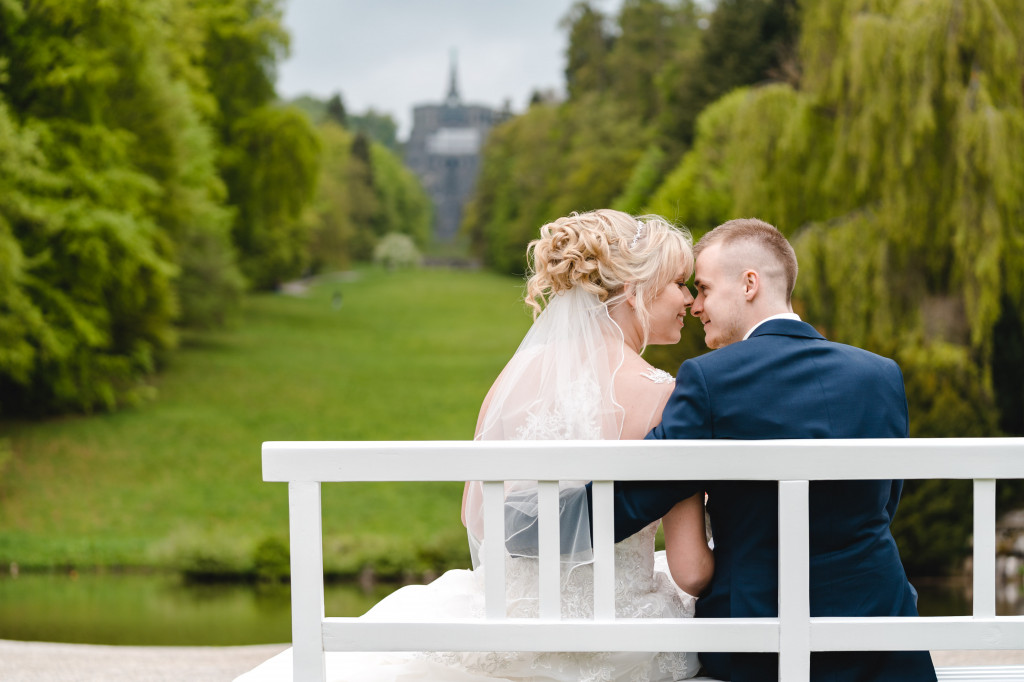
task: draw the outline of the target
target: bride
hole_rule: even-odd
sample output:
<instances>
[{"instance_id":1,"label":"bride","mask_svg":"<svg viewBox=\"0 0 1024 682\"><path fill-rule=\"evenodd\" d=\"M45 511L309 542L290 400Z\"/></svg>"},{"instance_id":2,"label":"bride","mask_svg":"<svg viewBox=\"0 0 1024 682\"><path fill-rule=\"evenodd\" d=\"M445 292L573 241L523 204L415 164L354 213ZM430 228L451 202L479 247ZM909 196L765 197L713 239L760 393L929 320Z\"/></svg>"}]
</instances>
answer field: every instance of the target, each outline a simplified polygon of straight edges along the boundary
<instances>
[{"instance_id":1,"label":"bride","mask_svg":"<svg viewBox=\"0 0 1024 682\"><path fill-rule=\"evenodd\" d=\"M652 215L637 219L615 210L600 210L563 217L541 228L540 237L529 245L532 275L528 280L526 302L534 308L535 323L482 402L475 439L640 439L658 423L675 382L672 376L648 364L640 355L647 344L677 344L692 297L686 285L694 264L689 234ZM696 654L685 652L532 653L528 652L434 652L414 654L329 654L328 669L332 679L359 681L378 680L654 681L687 679L699 670ZM692 617L695 599L711 578L712 560L705 536L703 500L695 496L676 505L661 521L673 564L654 550L657 522L615 546L616 614L619 618ZM462 516L468 532L474 570L451 570L429 585L404 587L380 602L362 617L379 620L483 616L482 550L483 536L481 483L468 482L464 492ZM574 519L561 516L562 533L575 521L576 546L562 557L561 607L563 618L588 618L593 616L593 581L588 512L583 508ZM538 616L537 559L519 551L506 558L506 604L509 617ZM506 532L520 534L536 522L535 509L519 507L520 517L529 520ZM522 491L524 484L506 485L506 494ZM562 488L585 485L582 481L562 483Z\"/></svg>"}]
</instances>

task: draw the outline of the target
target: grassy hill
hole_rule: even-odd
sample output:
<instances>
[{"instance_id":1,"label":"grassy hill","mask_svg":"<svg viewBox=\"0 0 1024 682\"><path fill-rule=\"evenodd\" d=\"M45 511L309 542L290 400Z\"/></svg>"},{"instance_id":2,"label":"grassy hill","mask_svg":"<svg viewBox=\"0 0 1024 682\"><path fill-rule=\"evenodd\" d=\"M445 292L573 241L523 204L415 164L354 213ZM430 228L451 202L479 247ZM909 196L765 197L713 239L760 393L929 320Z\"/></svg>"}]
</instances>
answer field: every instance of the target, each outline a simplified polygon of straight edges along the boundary
<instances>
[{"instance_id":1,"label":"grassy hill","mask_svg":"<svg viewBox=\"0 0 1024 682\"><path fill-rule=\"evenodd\" d=\"M16 562L23 569L63 567L155 567L216 575L276 570L287 540L287 486L261 482L260 443L266 440L402 440L471 438L480 401L528 327L530 318L520 301L521 281L488 273L440 270L385 271L365 268L351 277L319 282L302 295L266 294L249 298L241 323L233 330L190 337L154 382L156 398L138 407L110 414L0 424L0 565ZM331 573L352 574L369 564L383 575L469 564L459 516L462 483L439 484L339 484L324 487L325 568Z\"/></svg>"}]
</instances>

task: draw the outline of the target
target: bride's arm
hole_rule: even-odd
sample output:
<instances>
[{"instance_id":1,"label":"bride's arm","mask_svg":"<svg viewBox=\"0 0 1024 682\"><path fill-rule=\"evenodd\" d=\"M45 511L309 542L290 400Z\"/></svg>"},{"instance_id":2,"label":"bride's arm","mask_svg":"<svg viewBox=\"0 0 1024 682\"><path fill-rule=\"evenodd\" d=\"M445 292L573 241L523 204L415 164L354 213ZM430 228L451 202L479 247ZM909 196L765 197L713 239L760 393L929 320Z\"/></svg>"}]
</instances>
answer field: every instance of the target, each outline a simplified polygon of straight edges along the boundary
<instances>
[{"instance_id":1,"label":"bride's arm","mask_svg":"<svg viewBox=\"0 0 1024 682\"><path fill-rule=\"evenodd\" d=\"M663 518L667 560L672 578L681 589L692 596L699 596L707 587L711 580L714 568L714 559L706 538L703 494L696 494L676 504Z\"/></svg>"},{"instance_id":2,"label":"bride's arm","mask_svg":"<svg viewBox=\"0 0 1024 682\"><path fill-rule=\"evenodd\" d=\"M479 434L483 421L485 415L499 380L496 380L489 389L484 399L478 414L478 419L474 433L474 437ZM467 518L467 508L471 501L471 486L474 482L466 481L464 488L461 511L461 519L464 526L468 528L469 524ZM477 529L470 529L480 531L479 536L482 536L482 528Z\"/></svg>"}]
</instances>

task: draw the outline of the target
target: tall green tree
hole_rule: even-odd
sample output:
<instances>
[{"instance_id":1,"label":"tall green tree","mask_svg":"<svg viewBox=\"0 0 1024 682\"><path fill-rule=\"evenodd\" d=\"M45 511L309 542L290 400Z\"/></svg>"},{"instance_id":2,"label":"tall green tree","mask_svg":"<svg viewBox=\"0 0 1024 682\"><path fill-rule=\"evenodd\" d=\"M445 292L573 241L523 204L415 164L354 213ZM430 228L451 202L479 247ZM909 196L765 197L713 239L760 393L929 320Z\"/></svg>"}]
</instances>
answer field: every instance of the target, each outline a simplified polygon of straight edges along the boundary
<instances>
[{"instance_id":1,"label":"tall green tree","mask_svg":"<svg viewBox=\"0 0 1024 682\"><path fill-rule=\"evenodd\" d=\"M607 16L584 0L575 3L562 21L562 26L568 29L569 34L565 73L567 88L571 98L585 93L601 90L608 86L610 79L608 57L613 40L609 32Z\"/></svg>"},{"instance_id":2,"label":"tall green tree","mask_svg":"<svg viewBox=\"0 0 1024 682\"><path fill-rule=\"evenodd\" d=\"M347 171L352 141L351 133L330 118L319 125L318 130L322 144L322 161L312 210L307 215L310 243L310 267L314 272L342 270L348 268L354 258L352 245L355 229L352 221Z\"/></svg>"},{"instance_id":3,"label":"tall green tree","mask_svg":"<svg viewBox=\"0 0 1024 682\"><path fill-rule=\"evenodd\" d=\"M688 1L670 5L660 0L624 0L617 19L618 32L606 60L609 84L608 93L628 109L630 113L646 123L652 121L660 112L662 104L657 82L667 65L680 58L688 43L699 40L697 21L698 13L693 3Z\"/></svg>"},{"instance_id":4,"label":"tall green tree","mask_svg":"<svg viewBox=\"0 0 1024 682\"><path fill-rule=\"evenodd\" d=\"M302 213L312 200L320 161L320 144L312 124L298 109L277 105L274 87L276 61L287 54L289 39L282 22L281 0L196 0L195 7L204 29L201 64L215 104L209 117L218 133L221 150L217 163L227 186L227 201L235 211L231 232L243 273L255 288L270 288L301 273L308 263L309 230Z\"/></svg>"},{"instance_id":5,"label":"tall green tree","mask_svg":"<svg viewBox=\"0 0 1024 682\"><path fill-rule=\"evenodd\" d=\"M5 170L0 182L0 250L9 269L0 286L0 316L12 321L0 369L4 413L108 409L147 393L144 379L174 345L178 325L207 326L224 322L238 305L245 284L238 267L231 232L239 207L229 205L229 197L252 198L234 188L260 186L234 163L238 156L224 146L235 133L251 146L254 124L240 125L242 117L272 126L281 122L251 104L273 99L273 62L284 43L277 3L248 0L160 0L141 4L118 0L100 3L43 1L30 3L0 2L0 156ZM284 156L286 161L310 148L307 124ZM282 193L305 181L301 172L274 186ZM233 188L222 179L226 168L243 184Z\"/></svg>"},{"instance_id":6,"label":"tall green tree","mask_svg":"<svg viewBox=\"0 0 1024 682\"><path fill-rule=\"evenodd\" d=\"M275 100L275 69L277 61L288 54L289 38L282 21L282 2L278 0L192 0L203 27L203 49L200 59L200 64L205 74L208 88L216 103L213 117L221 138L230 146L235 132L234 125L258 108Z\"/></svg>"},{"instance_id":7,"label":"tall green tree","mask_svg":"<svg viewBox=\"0 0 1024 682\"><path fill-rule=\"evenodd\" d=\"M1 407L8 413L36 413L57 410L111 408L140 394L139 376L152 370L159 355L174 345L173 321L177 311L173 244L151 210L162 192L158 180L144 170L147 154L139 140L142 128L114 111L126 93L133 105L145 106L159 100L173 105L180 94L157 81L167 63L159 49L159 12L116 2L93 9L73 4L40 2L25 6L9 2L0 7L0 108L4 120L0 156L5 158L5 196L0 223L12 269L2 307L18 316L11 363L0 369L0 387L9 400ZM116 60L139 50L127 63Z\"/></svg>"},{"instance_id":8,"label":"tall green tree","mask_svg":"<svg viewBox=\"0 0 1024 682\"><path fill-rule=\"evenodd\" d=\"M321 142L307 117L295 108L269 105L255 110L235 123L231 133L232 143L223 156L224 175L231 192L230 196L238 211L233 234L240 253L243 272L256 288L272 288L301 274L308 265L308 223L302 216L314 197L320 164Z\"/></svg>"}]
</instances>

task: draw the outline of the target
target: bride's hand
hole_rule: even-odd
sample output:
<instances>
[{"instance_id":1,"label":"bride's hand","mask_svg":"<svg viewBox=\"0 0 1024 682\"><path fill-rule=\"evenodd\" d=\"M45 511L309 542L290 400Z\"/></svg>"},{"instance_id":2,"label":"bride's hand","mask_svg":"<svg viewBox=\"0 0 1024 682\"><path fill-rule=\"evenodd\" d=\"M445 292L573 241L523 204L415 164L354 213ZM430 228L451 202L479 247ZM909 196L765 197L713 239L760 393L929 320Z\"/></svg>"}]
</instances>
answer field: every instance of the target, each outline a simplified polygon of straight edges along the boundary
<instances>
[{"instance_id":1,"label":"bride's hand","mask_svg":"<svg viewBox=\"0 0 1024 682\"><path fill-rule=\"evenodd\" d=\"M714 558L706 538L704 508L704 495L700 492L676 504L663 518L667 560L671 576L680 589L693 596L699 596L707 587L711 580L714 568Z\"/></svg>"}]
</instances>

